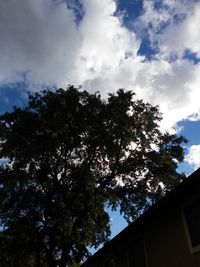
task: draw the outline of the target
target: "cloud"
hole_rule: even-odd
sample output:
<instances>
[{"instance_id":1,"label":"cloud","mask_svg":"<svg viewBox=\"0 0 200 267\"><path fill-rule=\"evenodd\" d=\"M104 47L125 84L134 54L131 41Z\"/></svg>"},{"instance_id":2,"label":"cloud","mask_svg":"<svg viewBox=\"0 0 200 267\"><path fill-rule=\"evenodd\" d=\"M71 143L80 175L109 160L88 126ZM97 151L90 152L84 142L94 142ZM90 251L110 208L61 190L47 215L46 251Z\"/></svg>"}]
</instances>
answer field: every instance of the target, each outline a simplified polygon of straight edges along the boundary
<instances>
[{"instance_id":1,"label":"cloud","mask_svg":"<svg viewBox=\"0 0 200 267\"><path fill-rule=\"evenodd\" d=\"M192 145L189 149L189 153L186 155L185 160L187 162L191 165L196 169L200 167L200 145Z\"/></svg>"},{"instance_id":2,"label":"cloud","mask_svg":"<svg viewBox=\"0 0 200 267\"><path fill-rule=\"evenodd\" d=\"M184 50L189 49L195 53L199 54L200 48L198 42L200 38L198 28L199 23L200 5L197 1L153 0L143 0L143 14L137 19L137 23L133 21L137 26L134 31L124 27L121 18L116 16L116 0L79 0L80 4L75 11L74 5L76 2L71 0L69 7L64 1L48 0L8 0L0 2L0 56L1 60L0 71L0 83L18 82L24 80L24 75L31 90L40 90L42 86L53 85L65 87L69 83L80 85L91 92L99 90L103 95L109 92L113 92L119 88L133 89L139 97L155 105L159 104L163 113L164 120L162 124L162 129L168 129L181 120L189 117L197 120L200 116L198 101L200 94L198 89L200 85L200 66L187 58L183 58ZM152 60L148 61L145 55L138 55L144 32L147 32L152 46L156 47L158 52ZM81 7L81 18L77 24L77 11ZM172 58L173 54L177 57Z\"/></svg>"},{"instance_id":3,"label":"cloud","mask_svg":"<svg viewBox=\"0 0 200 267\"><path fill-rule=\"evenodd\" d=\"M115 84L114 77L120 66L125 60L128 54L136 58L139 47L139 41L136 40L135 35L122 26L119 18L113 15L116 10L116 3L112 0L98 0L94 1L86 0L83 3L85 14L80 24L79 33L81 35L82 43L76 63L76 67L74 70L74 79L78 79L82 83L89 84L89 80L93 84L99 81L105 81L110 78ZM93 89L90 87L91 90L98 90L93 87ZM105 87L104 82L102 88Z\"/></svg>"},{"instance_id":4,"label":"cloud","mask_svg":"<svg viewBox=\"0 0 200 267\"><path fill-rule=\"evenodd\" d=\"M152 46L158 46L158 50L165 50L168 42L171 43L170 50L176 49L176 42L172 42L176 39L178 43L181 35L183 36L185 41L190 33L193 34L189 38L194 34L189 29L191 25L197 33L196 22L194 18L194 14L198 17L198 9L197 11L199 5L197 0L161 0L143 0L143 6L144 12L138 19L135 23L135 28L138 34L143 33L145 28L148 33ZM184 43L180 41L180 45L183 47ZM196 18L196 19L198 23L198 18ZM182 31L178 31L181 29Z\"/></svg>"},{"instance_id":5,"label":"cloud","mask_svg":"<svg viewBox=\"0 0 200 267\"><path fill-rule=\"evenodd\" d=\"M0 56L1 60L0 73L0 83L15 82L23 78L21 74L26 74L26 78L29 83L38 85L41 84L55 84L59 86L70 83L75 83L79 84L91 79L101 78L106 74L118 68L120 64L128 54L136 56L139 47L139 43L136 39L134 33L131 33L121 25L120 20L113 14L116 10L116 3L112 0L88 0L82 1L84 16L79 25L77 25L73 9L69 9L63 1L47 0L20 0L17 2L14 0L9 0L0 2Z\"/></svg>"},{"instance_id":6,"label":"cloud","mask_svg":"<svg viewBox=\"0 0 200 267\"><path fill-rule=\"evenodd\" d=\"M79 45L80 40L77 34L76 24L74 22L74 16L71 10L67 9L66 4L62 2L51 1L47 0L36 0L32 1L22 0L17 1L14 0L0 1L0 56L1 60L0 71L0 80L5 83L6 82L20 81L22 73L26 73L29 83L44 83L48 84L57 83L61 83L68 79L67 74L70 69L74 67L74 61Z\"/></svg>"},{"instance_id":7,"label":"cloud","mask_svg":"<svg viewBox=\"0 0 200 267\"><path fill-rule=\"evenodd\" d=\"M199 58L200 56L200 47L199 43L200 37L200 33L198 27L200 23L200 3L196 3L191 7L190 5L188 8L187 14L185 11L185 17L182 21L175 23L171 23L167 28L164 33L159 36L158 35L158 40L161 51L162 52L164 56L176 55L180 57L184 55L185 50L189 50L196 54Z\"/></svg>"},{"instance_id":8,"label":"cloud","mask_svg":"<svg viewBox=\"0 0 200 267\"><path fill-rule=\"evenodd\" d=\"M198 120L200 116L198 100L200 96L199 88L200 84L199 76L200 74L200 65L193 62L198 58L200 47L199 42L200 36L198 28L200 21L200 4L196 0L186 1L164 0L160 1L154 0L144 0L143 4L144 12L137 20L135 24L136 37L144 37L143 35L147 33L152 48L158 51L153 60L144 63L139 75L140 79L135 82L144 91L143 96L148 99L151 103L159 104L163 113L164 119L161 126L167 129L183 119ZM185 54L189 49L190 55L185 58Z\"/></svg>"}]
</instances>

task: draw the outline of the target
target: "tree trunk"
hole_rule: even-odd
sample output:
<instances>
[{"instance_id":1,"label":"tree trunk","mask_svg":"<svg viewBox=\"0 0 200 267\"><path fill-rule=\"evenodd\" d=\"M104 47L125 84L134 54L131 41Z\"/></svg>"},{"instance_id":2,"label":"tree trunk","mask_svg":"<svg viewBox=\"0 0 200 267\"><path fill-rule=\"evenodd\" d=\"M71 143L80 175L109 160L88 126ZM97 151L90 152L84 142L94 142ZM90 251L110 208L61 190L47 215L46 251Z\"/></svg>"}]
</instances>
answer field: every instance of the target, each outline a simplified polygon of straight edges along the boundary
<instances>
[{"instance_id":1,"label":"tree trunk","mask_svg":"<svg viewBox=\"0 0 200 267\"><path fill-rule=\"evenodd\" d=\"M70 261L70 257L69 255L70 251L70 248L68 246L64 246L62 250L61 259L60 257L59 267L66 267L67 263L71 262Z\"/></svg>"},{"instance_id":2,"label":"tree trunk","mask_svg":"<svg viewBox=\"0 0 200 267\"><path fill-rule=\"evenodd\" d=\"M41 267L40 263L41 264L40 252L41 251L37 250L36 255L36 267Z\"/></svg>"},{"instance_id":3,"label":"tree trunk","mask_svg":"<svg viewBox=\"0 0 200 267\"><path fill-rule=\"evenodd\" d=\"M56 267L56 264L55 259L53 255L53 244L51 243L50 242L49 247L47 250L47 257L48 267Z\"/></svg>"}]
</instances>

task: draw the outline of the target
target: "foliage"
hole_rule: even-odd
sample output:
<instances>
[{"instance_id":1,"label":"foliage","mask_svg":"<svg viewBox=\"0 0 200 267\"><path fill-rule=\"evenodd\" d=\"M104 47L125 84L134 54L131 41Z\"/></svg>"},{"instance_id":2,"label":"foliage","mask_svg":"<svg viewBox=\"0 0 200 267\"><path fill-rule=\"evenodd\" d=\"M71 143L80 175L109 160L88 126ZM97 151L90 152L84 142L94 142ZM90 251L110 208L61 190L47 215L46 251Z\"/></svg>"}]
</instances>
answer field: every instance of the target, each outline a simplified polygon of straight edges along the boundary
<instances>
[{"instance_id":1,"label":"foliage","mask_svg":"<svg viewBox=\"0 0 200 267\"><path fill-rule=\"evenodd\" d=\"M2 267L7 266L32 267L47 266L51 267L58 266L62 267L77 263L87 256L89 246L97 246L107 240L110 234L109 219L105 206L109 205L114 209L120 205L121 212L128 221L132 220L144 209L170 189L184 177L176 172L178 162L183 161L183 150L181 145L186 139L168 133L162 134L159 129L158 124L161 118L158 108L139 100L134 100L134 94L130 91L118 90L117 94L110 94L107 100L102 100L100 94L90 94L70 86L66 90L60 89L54 92L48 90L34 95L29 95L29 100L25 108L16 108L11 112L0 115L0 158L7 160L0 166L0 221L2 228L0 235L1 254L0 259Z\"/></svg>"}]
</instances>

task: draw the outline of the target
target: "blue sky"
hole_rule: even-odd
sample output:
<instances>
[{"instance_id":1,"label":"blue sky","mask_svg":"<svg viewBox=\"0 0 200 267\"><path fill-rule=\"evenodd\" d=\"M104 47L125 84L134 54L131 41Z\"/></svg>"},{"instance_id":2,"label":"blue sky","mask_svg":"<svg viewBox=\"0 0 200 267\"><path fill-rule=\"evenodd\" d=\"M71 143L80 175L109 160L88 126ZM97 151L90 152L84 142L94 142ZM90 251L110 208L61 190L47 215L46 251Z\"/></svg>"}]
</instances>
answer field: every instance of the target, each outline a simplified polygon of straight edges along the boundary
<instances>
[{"instance_id":1,"label":"blue sky","mask_svg":"<svg viewBox=\"0 0 200 267\"><path fill-rule=\"evenodd\" d=\"M161 129L182 134L190 141L185 148L186 154L185 162L180 169L189 173L200 165L200 142L199 138L200 126L200 89L200 33L199 29L200 21L200 1L194 0L68 0L9 0L11 1L0 1L0 113L11 110L12 106L25 104L27 100L26 91L36 92L47 87L65 87L69 83L82 86L90 92L100 91L105 98L109 92L114 92L119 88L133 89L137 96L154 105L159 105L163 115ZM117 215L113 214L114 233L122 227Z\"/></svg>"}]
</instances>

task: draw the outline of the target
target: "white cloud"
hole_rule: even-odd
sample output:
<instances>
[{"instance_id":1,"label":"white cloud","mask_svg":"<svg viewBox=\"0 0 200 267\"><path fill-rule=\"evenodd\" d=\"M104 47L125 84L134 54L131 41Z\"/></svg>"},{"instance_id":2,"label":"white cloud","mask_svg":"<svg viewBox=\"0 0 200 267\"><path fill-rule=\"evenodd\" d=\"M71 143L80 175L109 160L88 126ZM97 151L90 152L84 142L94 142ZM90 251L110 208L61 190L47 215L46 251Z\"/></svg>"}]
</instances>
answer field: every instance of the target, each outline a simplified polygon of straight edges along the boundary
<instances>
[{"instance_id":1,"label":"white cloud","mask_svg":"<svg viewBox=\"0 0 200 267\"><path fill-rule=\"evenodd\" d=\"M200 56L200 46L199 42L200 38L200 33L198 25L200 24L200 3L196 3L191 7L187 7L189 8L185 19L179 23L173 23L169 25L164 33L160 35L159 39L157 40L159 41L161 50L164 55L165 56L169 56L171 54L175 54L181 57L184 53L186 49L191 50L194 54L195 52L199 58Z\"/></svg>"},{"instance_id":2,"label":"white cloud","mask_svg":"<svg viewBox=\"0 0 200 267\"><path fill-rule=\"evenodd\" d=\"M189 152L187 156L186 154L185 161L187 162L191 165L194 166L195 170L196 169L200 167L200 145L193 145L189 148Z\"/></svg>"},{"instance_id":3,"label":"white cloud","mask_svg":"<svg viewBox=\"0 0 200 267\"><path fill-rule=\"evenodd\" d=\"M198 101L200 94L199 90L200 82L200 66L191 63L186 60L179 60L175 62L171 63L165 61L161 61L150 64L153 70L151 73L152 80L151 81L152 93L150 97L150 102L155 104L159 104L163 113L164 119L162 123L165 129L171 126L180 120L185 119L192 114L199 113L199 101Z\"/></svg>"},{"instance_id":4,"label":"white cloud","mask_svg":"<svg viewBox=\"0 0 200 267\"><path fill-rule=\"evenodd\" d=\"M198 100L200 96L199 85L200 87L200 65L194 63L188 59L182 59L186 49L198 55L200 50L200 35L198 27L200 23L200 4L196 0L186 1L164 0L160 1L152 0L144 0L144 12L140 18L136 21L136 36L140 36L140 33L146 29L149 35L152 47L156 48L159 52L151 62L143 64L143 68L140 72L140 78L136 83L141 86L141 90L145 91L144 96L152 103L160 105L163 113L164 119L161 126L166 129L182 119L193 119L197 120L200 116ZM137 27L140 32L137 32ZM140 84L141 79L143 82Z\"/></svg>"},{"instance_id":5,"label":"white cloud","mask_svg":"<svg viewBox=\"0 0 200 267\"><path fill-rule=\"evenodd\" d=\"M98 0L94 1L90 0L85 0L84 2L85 15L80 25L79 32L82 38L82 44L79 51L79 55L76 62L76 67L74 70L74 79L78 78L81 83L89 84L90 82L93 84L98 83L98 81L112 80L115 84L115 74L117 73L120 66L125 60L126 54L131 54L135 59L139 46L139 42L135 39L135 34L130 32L122 26L119 19L113 15L116 10L116 3L112 0ZM92 89L90 85L90 89L96 91L95 86ZM104 82L102 82L103 87L105 87Z\"/></svg>"},{"instance_id":6,"label":"white cloud","mask_svg":"<svg viewBox=\"0 0 200 267\"><path fill-rule=\"evenodd\" d=\"M138 55L138 51L142 38L138 31L134 32L127 29L121 24L121 19L114 15L117 3L113 0L81 0L84 11L84 17L77 26L73 10L68 9L64 1L46 0L9 0L0 2L0 56L1 60L0 71L0 83L15 82L22 79L21 73L26 73L26 79L33 88L40 89L43 84L50 85L65 86L69 83L80 84L85 88L93 92L99 90L104 94L122 88L132 89L136 92L138 97L143 98L153 104L159 104L164 117L162 128L166 129L171 127L179 121L188 117L195 119L200 117L198 100L200 96L199 88L200 84L200 65L196 65L180 56L173 63L169 59L171 54L176 53L180 55L186 47L194 52L199 53L200 49L198 42L200 38L198 28L199 23L200 5L191 1L162 0L163 4L159 9L154 8L156 0L144 0L144 13L138 20L138 30L142 30L147 26L153 45L159 45L160 52L153 61L148 61L142 56ZM179 18L177 23L175 16Z\"/></svg>"},{"instance_id":7,"label":"white cloud","mask_svg":"<svg viewBox=\"0 0 200 267\"><path fill-rule=\"evenodd\" d=\"M126 28L122 27L119 19L113 15L116 10L116 3L112 0L86 0L82 1L85 15L79 26L76 25L73 11L68 9L66 5L63 1L46 0L20 0L17 2L14 0L0 2L0 39L2 40L0 44L0 56L1 60L0 73L0 81L3 82L17 81L21 79L21 73L26 73L28 81L33 84L51 84L53 83L59 86L65 85L69 83L74 83L81 84L88 80L101 78L106 76L110 77L117 69L128 53L132 54L135 58L139 47L139 43L136 39L134 33L130 33Z\"/></svg>"},{"instance_id":8,"label":"white cloud","mask_svg":"<svg viewBox=\"0 0 200 267\"><path fill-rule=\"evenodd\" d=\"M17 1L13 0L9 0L0 2L0 56L1 60L0 71L0 80L6 82L20 80L21 78L20 74L26 72L28 80L32 83L44 83L48 84L53 83L61 83L67 80L67 74L70 69L74 67L74 61L80 41L78 36L73 13L67 9L66 4L47 0L36 0L32 1L22 0Z\"/></svg>"}]
</instances>

